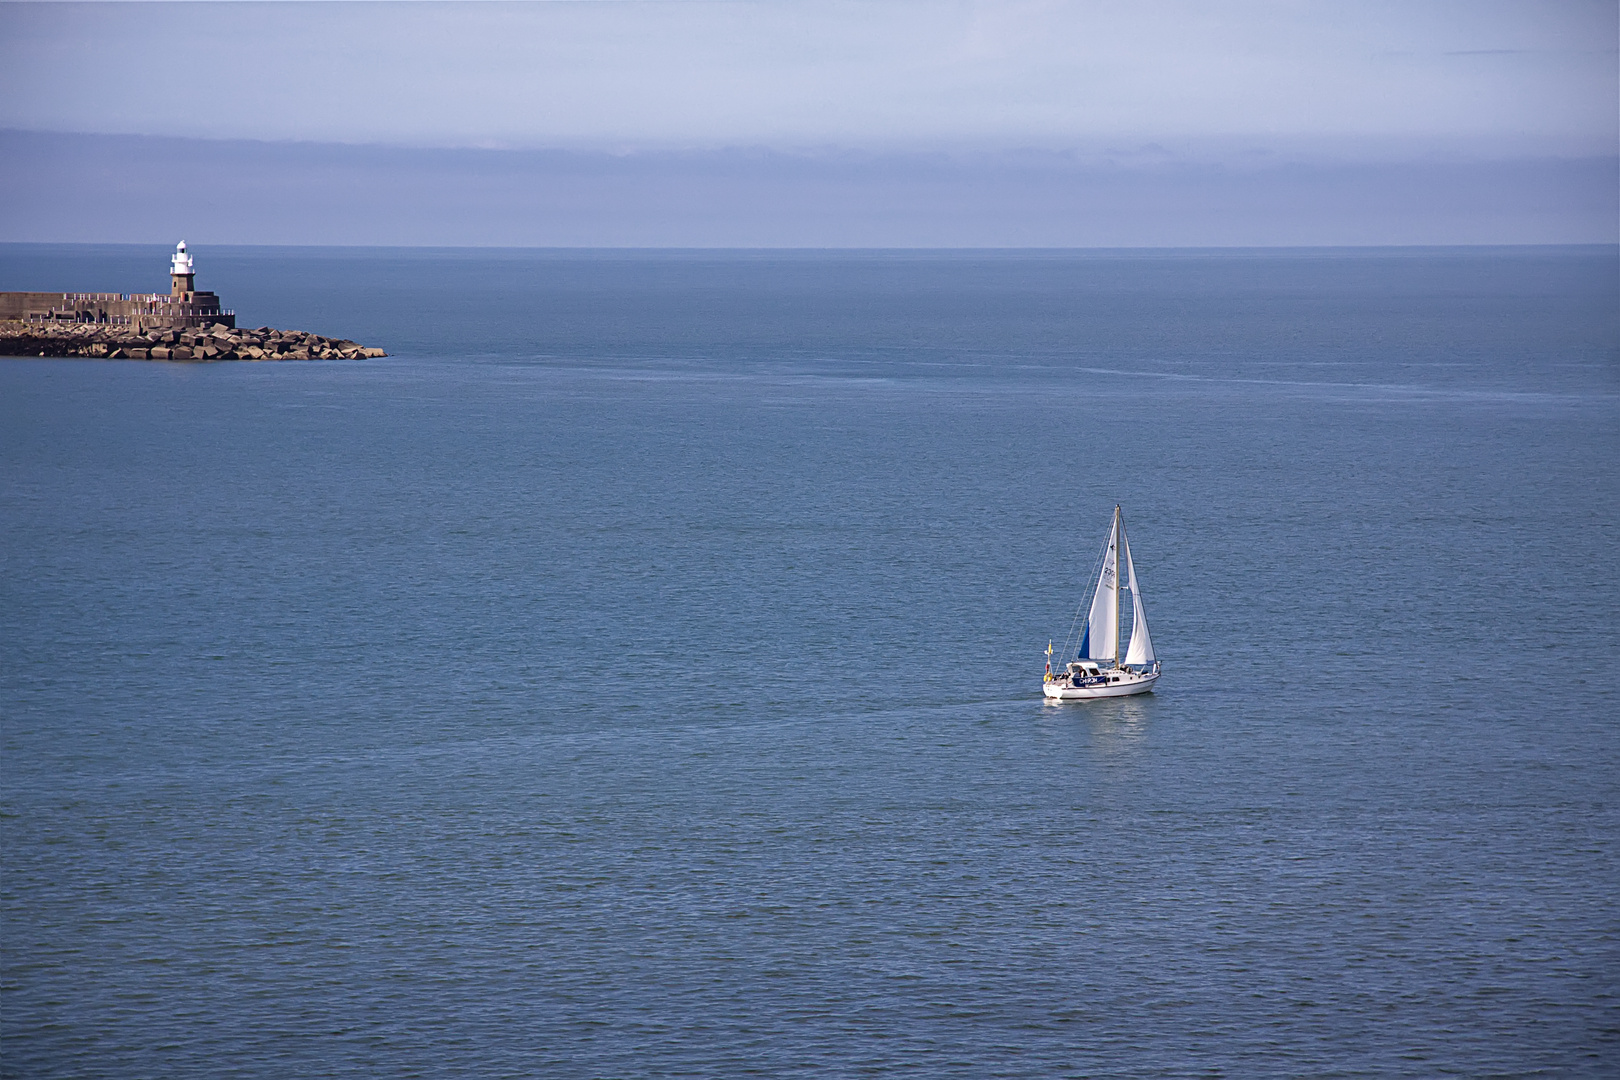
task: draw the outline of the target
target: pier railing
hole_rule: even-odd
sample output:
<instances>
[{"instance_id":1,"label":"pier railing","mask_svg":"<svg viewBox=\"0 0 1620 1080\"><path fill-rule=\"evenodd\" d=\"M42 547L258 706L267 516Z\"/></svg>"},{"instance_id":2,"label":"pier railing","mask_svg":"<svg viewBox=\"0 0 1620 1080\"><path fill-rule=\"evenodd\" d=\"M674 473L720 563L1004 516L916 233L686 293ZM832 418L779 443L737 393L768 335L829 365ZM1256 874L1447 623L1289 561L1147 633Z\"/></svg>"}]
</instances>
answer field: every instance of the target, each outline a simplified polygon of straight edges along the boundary
<instances>
[{"instance_id":1,"label":"pier railing","mask_svg":"<svg viewBox=\"0 0 1620 1080\"><path fill-rule=\"evenodd\" d=\"M235 317L234 309L205 308L192 305L163 305L150 308L138 315L98 314L90 313L92 317L82 317L80 312L31 312L26 314L25 321L31 324L57 324L129 325L140 319L151 318L184 318Z\"/></svg>"}]
</instances>

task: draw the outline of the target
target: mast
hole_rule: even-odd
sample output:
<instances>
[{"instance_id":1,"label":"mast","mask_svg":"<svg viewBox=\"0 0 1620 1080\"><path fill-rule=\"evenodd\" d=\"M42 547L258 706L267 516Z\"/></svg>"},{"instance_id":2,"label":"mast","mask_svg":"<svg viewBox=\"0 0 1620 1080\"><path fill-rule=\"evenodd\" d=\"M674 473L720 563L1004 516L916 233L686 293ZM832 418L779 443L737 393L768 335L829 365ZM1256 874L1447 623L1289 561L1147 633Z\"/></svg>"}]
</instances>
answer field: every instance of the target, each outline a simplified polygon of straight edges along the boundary
<instances>
[{"instance_id":1,"label":"mast","mask_svg":"<svg viewBox=\"0 0 1620 1080\"><path fill-rule=\"evenodd\" d=\"M1114 661L1116 670L1119 666L1120 654L1119 650L1122 581L1120 581L1121 557L1123 546L1123 532L1120 506L1116 503L1114 525L1115 573L1114 611L1113 615Z\"/></svg>"}]
</instances>

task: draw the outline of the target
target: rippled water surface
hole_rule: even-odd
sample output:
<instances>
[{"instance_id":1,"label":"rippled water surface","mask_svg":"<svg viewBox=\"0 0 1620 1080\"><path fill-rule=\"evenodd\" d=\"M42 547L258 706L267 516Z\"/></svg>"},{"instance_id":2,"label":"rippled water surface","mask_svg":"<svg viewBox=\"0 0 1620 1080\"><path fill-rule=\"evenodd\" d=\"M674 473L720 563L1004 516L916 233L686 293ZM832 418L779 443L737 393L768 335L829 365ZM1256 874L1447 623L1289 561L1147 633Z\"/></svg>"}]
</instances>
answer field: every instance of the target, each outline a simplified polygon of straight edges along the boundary
<instances>
[{"instance_id":1,"label":"rippled water surface","mask_svg":"<svg viewBox=\"0 0 1620 1080\"><path fill-rule=\"evenodd\" d=\"M0 1072L7 1076L545 1076L1612 1075L1620 1062L1617 818L1620 810L1620 281L1614 249L1011 255L295 251L198 248L199 277L251 324L310 329L390 349L376 362L205 365L13 359L0 362L0 961ZM1067 630L1115 502L1122 503L1165 675L1152 696L1048 707L1038 693L1044 647ZM161 288L164 249L0 246L0 288Z\"/></svg>"}]
</instances>

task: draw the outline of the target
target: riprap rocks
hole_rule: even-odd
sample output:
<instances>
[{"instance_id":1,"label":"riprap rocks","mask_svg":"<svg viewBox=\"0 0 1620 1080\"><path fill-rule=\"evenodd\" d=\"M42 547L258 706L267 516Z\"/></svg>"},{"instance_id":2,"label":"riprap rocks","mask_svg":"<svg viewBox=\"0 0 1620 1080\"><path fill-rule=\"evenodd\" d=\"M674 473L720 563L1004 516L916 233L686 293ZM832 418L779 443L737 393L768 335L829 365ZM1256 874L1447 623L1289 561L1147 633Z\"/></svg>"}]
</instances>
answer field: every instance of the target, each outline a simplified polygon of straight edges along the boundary
<instances>
[{"instance_id":1,"label":"riprap rocks","mask_svg":"<svg viewBox=\"0 0 1620 1080\"><path fill-rule=\"evenodd\" d=\"M334 339L310 333L261 327L256 329L233 328L222 323L206 327L133 331L129 327L91 323L45 324L34 322L0 322L0 355L156 360L188 362L342 359L376 358L388 355L383 349L365 347L346 339Z\"/></svg>"}]
</instances>

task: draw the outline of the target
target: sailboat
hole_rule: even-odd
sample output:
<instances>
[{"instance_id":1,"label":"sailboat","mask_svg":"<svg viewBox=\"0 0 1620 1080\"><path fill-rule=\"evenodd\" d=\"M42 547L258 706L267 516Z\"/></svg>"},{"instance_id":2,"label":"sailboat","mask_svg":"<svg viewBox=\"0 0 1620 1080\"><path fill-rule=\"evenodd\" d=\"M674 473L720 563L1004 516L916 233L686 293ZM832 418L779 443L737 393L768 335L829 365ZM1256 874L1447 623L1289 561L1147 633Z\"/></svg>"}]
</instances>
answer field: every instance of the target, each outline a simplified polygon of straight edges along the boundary
<instances>
[{"instance_id":1,"label":"sailboat","mask_svg":"<svg viewBox=\"0 0 1620 1080\"><path fill-rule=\"evenodd\" d=\"M1061 672L1052 672L1052 646L1049 641L1043 691L1047 700L1078 700L1132 695L1150 691L1160 674L1160 662L1155 658L1140 590L1137 583L1120 507L1116 505L1100 570L1092 594L1084 634L1073 662L1067 663ZM1122 591L1131 593L1132 615L1130 637L1122 659L1120 651Z\"/></svg>"}]
</instances>

